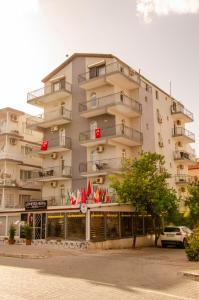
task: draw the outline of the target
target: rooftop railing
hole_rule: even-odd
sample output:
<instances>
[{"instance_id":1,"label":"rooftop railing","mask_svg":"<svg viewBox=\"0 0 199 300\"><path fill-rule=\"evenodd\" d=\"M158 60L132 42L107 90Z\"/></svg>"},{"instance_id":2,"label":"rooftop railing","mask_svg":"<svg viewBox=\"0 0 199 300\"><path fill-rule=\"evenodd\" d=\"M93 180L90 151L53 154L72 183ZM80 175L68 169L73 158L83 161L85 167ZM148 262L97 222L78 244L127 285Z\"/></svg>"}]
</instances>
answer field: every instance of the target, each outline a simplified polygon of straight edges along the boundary
<instances>
[{"instance_id":1,"label":"rooftop railing","mask_svg":"<svg viewBox=\"0 0 199 300\"><path fill-rule=\"evenodd\" d=\"M113 127L103 128L101 128L101 137L99 138L118 137L124 137L132 140L139 143L142 143L143 138L142 133L132 128L126 126L122 124L118 124ZM89 141L98 140L95 135L95 130L91 130L84 132L80 133L80 134L79 138L80 142L85 142Z\"/></svg>"},{"instance_id":2,"label":"rooftop railing","mask_svg":"<svg viewBox=\"0 0 199 300\"><path fill-rule=\"evenodd\" d=\"M104 64L104 68L101 68L99 73L98 71L98 68L96 68L96 72L91 72L92 68L91 67L90 71L79 75L78 79L80 84L85 82L91 79L100 77L105 75L109 75L113 73L118 72L122 74L128 78L131 79L139 84L140 84L140 74L135 71L129 67L119 62L115 62L105 65Z\"/></svg>"},{"instance_id":3,"label":"rooftop railing","mask_svg":"<svg viewBox=\"0 0 199 300\"><path fill-rule=\"evenodd\" d=\"M127 106L128 108L140 113L142 112L142 105L137 101L133 99L122 93L114 93L116 94L111 94L103 97L97 98L93 98L93 99L86 102L81 102L79 105L79 111L82 112L86 112L93 109L115 105L119 104Z\"/></svg>"},{"instance_id":4,"label":"rooftop railing","mask_svg":"<svg viewBox=\"0 0 199 300\"><path fill-rule=\"evenodd\" d=\"M56 82L56 86L53 84L47 85L39 89L32 91L27 94L27 101L32 100L36 98L40 98L40 97L52 94L58 92L62 91L66 91L70 93L71 93L72 87L70 83L66 81L64 83L61 81L57 83Z\"/></svg>"}]
</instances>

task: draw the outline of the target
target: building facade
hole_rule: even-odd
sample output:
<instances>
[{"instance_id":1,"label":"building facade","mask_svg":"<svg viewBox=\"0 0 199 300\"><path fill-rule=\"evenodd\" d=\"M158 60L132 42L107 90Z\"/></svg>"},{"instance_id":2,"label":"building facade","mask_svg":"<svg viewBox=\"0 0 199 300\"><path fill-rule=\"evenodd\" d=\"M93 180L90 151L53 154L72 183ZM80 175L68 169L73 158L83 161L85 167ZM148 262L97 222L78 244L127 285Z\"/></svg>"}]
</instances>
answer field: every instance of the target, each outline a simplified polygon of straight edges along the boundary
<instances>
[{"instance_id":1,"label":"building facade","mask_svg":"<svg viewBox=\"0 0 199 300\"><path fill-rule=\"evenodd\" d=\"M42 136L39 132L34 132L26 127L26 119L30 117L23 112L10 108L0 109L0 211L5 214L0 216L0 236L8 234L9 225L13 222L17 221L19 216L18 213L8 217L8 213L11 211L15 212L18 209L24 209L25 202L33 199L37 199L41 197L41 183L26 180L31 177L31 170L40 169L42 162L41 158L37 155L33 153L33 148L40 143Z\"/></svg>"},{"instance_id":2,"label":"building facade","mask_svg":"<svg viewBox=\"0 0 199 300\"><path fill-rule=\"evenodd\" d=\"M34 238L41 239L53 239L57 238L66 239L83 239L95 241L100 240L123 238L125 234L132 236L134 228L134 213L132 208L114 203L88 203L88 210L84 213L80 212L79 205L72 205L66 202L68 191L76 191L87 187L89 181L93 190L99 187L103 189L109 188L109 175L120 173L122 169L122 159L139 157L142 152L156 152L165 156L165 167L172 176L168 183L182 196L186 195L186 186L192 179L188 174L188 165L194 161L194 156L189 144L195 141L195 135L186 129L186 124L193 121L193 114L186 109L184 105L169 95L146 78L141 74L113 55L109 54L94 54L80 53L74 54L43 79L43 87L28 93L28 103L43 109L43 115L27 118L27 128L37 131L43 135L43 141L39 146L35 144L34 153L42 158L42 169L31 170L31 180L42 185L42 195L37 200L47 201L48 208L45 210L26 212L22 209L18 211L21 221L33 220ZM145 235L151 231L151 224L147 216L140 216L140 227L138 234Z\"/></svg>"}]
</instances>

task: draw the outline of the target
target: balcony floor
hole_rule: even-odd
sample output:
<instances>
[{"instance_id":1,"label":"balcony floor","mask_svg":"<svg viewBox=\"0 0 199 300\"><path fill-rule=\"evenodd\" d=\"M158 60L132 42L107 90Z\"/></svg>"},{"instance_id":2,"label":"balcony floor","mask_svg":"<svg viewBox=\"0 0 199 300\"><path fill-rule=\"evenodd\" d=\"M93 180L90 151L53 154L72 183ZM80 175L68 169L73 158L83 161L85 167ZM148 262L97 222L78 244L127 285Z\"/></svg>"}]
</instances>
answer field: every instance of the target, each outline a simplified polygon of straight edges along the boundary
<instances>
[{"instance_id":1,"label":"balcony floor","mask_svg":"<svg viewBox=\"0 0 199 300\"><path fill-rule=\"evenodd\" d=\"M36 97L32 99L27 101L30 104L32 104L36 106L43 107L44 105L54 101L57 100L65 98L71 95L71 92L70 92L66 90L62 90L60 91L54 92L50 94L48 94L38 97Z\"/></svg>"}]
</instances>

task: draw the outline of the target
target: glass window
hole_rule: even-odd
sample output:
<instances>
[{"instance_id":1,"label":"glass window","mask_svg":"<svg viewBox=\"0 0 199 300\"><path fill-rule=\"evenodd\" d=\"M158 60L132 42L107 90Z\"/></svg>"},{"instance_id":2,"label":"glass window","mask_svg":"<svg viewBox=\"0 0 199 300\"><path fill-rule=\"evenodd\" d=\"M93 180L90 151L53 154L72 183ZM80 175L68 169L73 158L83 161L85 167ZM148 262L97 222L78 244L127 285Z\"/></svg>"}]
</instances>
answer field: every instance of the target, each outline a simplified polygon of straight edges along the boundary
<instances>
[{"instance_id":1,"label":"glass window","mask_svg":"<svg viewBox=\"0 0 199 300\"><path fill-rule=\"evenodd\" d=\"M124 237L128 237L132 236L132 213L121 213L121 236Z\"/></svg>"},{"instance_id":2,"label":"glass window","mask_svg":"<svg viewBox=\"0 0 199 300\"><path fill-rule=\"evenodd\" d=\"M144 226L145 234L152 234L154 233L152 219L150 216L146 216L145 218L144 216Z\"/></svg>"},{"instance_id":3,"label":"glass window","mask_svg":"<svg viewBox=\"0 0 199 300\"><path fill-rule=\"evenodd\" d=\"M119 214L115 212L113 213L107 213L106 216L106 239L115 239L119 238Z\"/></svg>"},{"instance_id":4,"label":"glass window","mask_svg":"<svg viewBox=\"0 0 199 300\"><path fill-rule=\"evenodd\" d=\"M144 234L143 221L143 216L137 216L137 218L134 214L133 219L133 229L134 231L137 227L137 235L142 235Z\"/></svg>"},{"instance_id":5,"label":"glass window","mask_svg":"<svg viewBox=\"0 0 199 300\"><path fill-rule=\"evenodd\" d=\"M85 214L77 213L70 213L66 214L66 227L67 229L66 234L66 238L70 240L85 240L86 236L86 216Z\"/></svg>"},{"instance_id":6,"label":"glass window","mask_svg":"<svg viewBox=\"0 0 199 300\"><path fill-rule=\"evenodd\" d=\"M5 233L6 229L6 217L5 216L1 216L0 219L0 236L5 236L6 235L6 231Z\"/></svg>"},{"instance_id":7,"label":"glass window","mask_svg":"<svg viewBox=\"0 0 199 300\"><path fill-rule=\"evenodd\" d=\"M48 214L47 217L47 238L54 239L64 238L64 214L62 213L58 214L54 213L55 214Z\"/></svg>"},{"instance_id":8,"label":"glass window","mask_svg":"<svg viewBox=\"0 0 199 300\"><path fill-rule=\"evenodd\" d=\"M92 213L91 214L90 231L90 236L91 240L96 241L101 241L105 239L105 224L104 213L98 212L94 212Z\"/></svg>"}]
</instances>

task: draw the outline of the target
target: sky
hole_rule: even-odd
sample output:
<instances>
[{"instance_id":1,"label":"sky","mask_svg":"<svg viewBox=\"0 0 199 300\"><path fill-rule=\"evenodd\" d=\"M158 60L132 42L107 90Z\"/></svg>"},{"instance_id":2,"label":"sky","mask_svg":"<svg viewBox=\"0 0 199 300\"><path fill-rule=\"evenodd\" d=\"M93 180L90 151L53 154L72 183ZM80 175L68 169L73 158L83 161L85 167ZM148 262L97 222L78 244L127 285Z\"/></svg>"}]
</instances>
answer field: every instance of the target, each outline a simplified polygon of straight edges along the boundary
<instances>
[{"instance_id":1,"label":"sky","mask_svg":"<svg viewBox=\"0 0 199 300\"><path fill-rule=\"evenodd\" d=\"M0 0L0 35L1 39L0 56L0 84L1 88L0 99L0 107L10 106L34 114L40 113L38 109L26 103L27 92L37 89L42 87L41 79L65 60L66 56L78 52L112 53L136 69L140 69L142 74L169 93L169 82L171 80L172 96L184 103L185 107L194 113L194 123L186 126L196 134L196 150L199 157L199 95L198 91L199 85L198 81L199 59L199 0L58 0Z\"/></svg>"}]
</instances>

